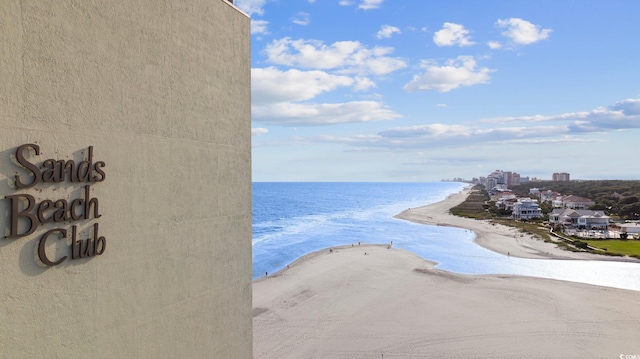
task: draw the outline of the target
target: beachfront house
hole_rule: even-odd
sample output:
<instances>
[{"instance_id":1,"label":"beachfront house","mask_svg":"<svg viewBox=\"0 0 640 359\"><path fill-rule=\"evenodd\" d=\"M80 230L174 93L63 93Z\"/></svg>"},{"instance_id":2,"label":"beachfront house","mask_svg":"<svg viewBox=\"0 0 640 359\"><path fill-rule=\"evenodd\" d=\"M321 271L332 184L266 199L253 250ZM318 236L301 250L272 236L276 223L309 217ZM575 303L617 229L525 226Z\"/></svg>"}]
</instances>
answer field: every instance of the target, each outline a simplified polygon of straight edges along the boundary
<instances>
[{"instance_id":1,"label":"beachfront house","mask_svg":"<svg viewBox=\"0 0 640 359\"><path fill-rule=\"evenodd\" d=\"M549 222L553 225L562 225L566 228L584 229L591 230L608 230L609 220L610 217L605 215L603 211L582 210L566 209L554 209L549 215Z\"/></svg>"},{"instance_id":2,"label":"beachfront house","mask_svg":"<svg viewBox=\"0 0 640 359\"><path fill-rule=\"evenodd\" d=\"M595 202L587 198L572 195L562 196L562 208L579 209L587 209L595 204Z\"/></svg>"},{"instance_id":3,"label":"beachfront house","mask_svg":"<svg viewBox=\"0 0 640 359\"><path fill-rule=\"evenodd\" d=\"M516 202L513 207L512 217L515 219L529 219L538 218L542 217L542 212L537 201L537 200L529 198L518 198Z\"/></svg>"},{"instance_id":4,"label":"beachfront house","mask_svg":"<svg viewBox=\"0 0 640 359\"><path fill-rule=\"evenodd\" d=\"M543 202L550 202L554 203L554 201L561 200L562 196L561 194L555 191L547 190L543 191L542 190L539 194L540 201ZM562 207L561 202L561 201L558 203L560 203L557 207ZM556 208L555 203L554 206Z\"/></svg>"}]
</instances>

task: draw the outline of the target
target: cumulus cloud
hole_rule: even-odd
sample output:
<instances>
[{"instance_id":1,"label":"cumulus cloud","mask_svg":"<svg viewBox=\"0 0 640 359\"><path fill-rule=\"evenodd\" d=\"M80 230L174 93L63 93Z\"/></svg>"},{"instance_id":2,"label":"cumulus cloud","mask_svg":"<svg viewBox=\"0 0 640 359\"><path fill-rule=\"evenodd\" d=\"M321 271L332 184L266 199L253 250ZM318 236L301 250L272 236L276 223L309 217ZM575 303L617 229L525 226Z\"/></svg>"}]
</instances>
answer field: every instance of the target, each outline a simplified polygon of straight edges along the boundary
<instances>
[{"instance_id":1,"label":"cumulus cloud","mask_svg":"<svg viewBox=\"0 0 640 359\"><path fill-rule=\"evenodd\" d=\"M265 134L269 132L268 129L264 128L252 128L251 131L251 135L254 136L259 136Z\"/></svg>"},{"instance_id":2,"label":"cumulus cloud","mask_svg":"<svg viewBox=\"0 0 640 359\"><path fill-rule=\"evenodd\" d=\"M376 83L369 79L364 77L357 77L354 79L356 83L354 84L353 89L356 91L363 91L368 90L368 89L377 87Z\"/></svg>"},{"instance_id":3,"label":"cumulus cloud","mask_svg":"<svg viewBox=\"0 0 640 359\"><path fill-rule=\"evenodd\" d=\"M578 118L570 124L571 131L580 132L606 132L612 130L635 129L640 128L640 99L629 99L620 101L611 106L597 108L591 111L585 116Z\"/></svg>"},{"instance_id":4,"label":"cumulus cloud","mask_svg":"<svg viewBox=\"0 0 640 359\"><path fill-rule=\"evenodd\" d=\"M310 16L308 13L304 12L300 12L295 16L297 17L292 18L292 22L295 24L299 25L304 26L308 25L310 22Z\"/></svg>"},{"instance_id":5,"label":"cumulus cloud","mask_svg":"<svg viewBox=\"0 0 640 359\"><path fill-rule=\"evenodd\" d=\"M379 8L384 0L362 0L358 7L359 8L364 10L368 10L375 9Z\"/></svg>"},{"instance_id":6,"label":"cumulus cloud","mask_svg":"<svg viewBox=\"0 0 640 359\"><path fill-rule=\"evenodd\" d=\"M299 67L307 69L334 70L343 73L350 73L384 75L408 66L404 60L388 56L395 50L389 47L379 47L369 48L357 41L340 41L326 46L322 41L314 40L293 40L287 37L271 42L265 49L268 62L273 64Z\"/></svg>"},{"instance_id":7,"label":"cumulus cloud","mask_svg":"<svg viewBox=\"0 0 640 359\"><path fill-rule=\"evenodd\" d=\"M388 25L382 25L379 31L378 31L376 35L378 39L389 38L395 33L399 34L401 33L400 29L394 26Z\"/></svg>"},{"instance_id":8,"label":"cumulus cloud","mask_svg":"<svg viewBox=\"0 0 640 359\"><path fill-rule=\"evenodd\" d=\"M483 119L479 122L495 124L538 122L554 122L567 123L567 129L571 132L577 133L590 132L605 132L613 130L619 130L640 128L640 98L638 99L628 99L617 102L610 106L604 107L599 107L590 111L576 112L545 116L541 115L527 116L520 116Z\"/></svg>"},{"instance_id":9,"label":"cumulus cloud","mask_svg":"<svg viewBox=\"0 0 640 359\"><path fill-rule=\"evenodd\" d=\"M445 22L442 29L434 33L433 39L434 43L438 46L452 46L457 45L462 47L466 46L470 46L474 44L470 39L469 34L469 30L465 29L463 25L447 22Z\"/></svg>"},{"instance_id":10,"label":"cumulus cloud","mask_svg":"<svg viewBox=\"0 0 640 359\"><path fill-rule=\"evenodd\" d=\"M252 19L250 23L251 29L251 34L267 34L269 33L267 27L269 23L268 21L264 20L254 20Z\"/></svg>"},{"instance_id":11,"label":"cumulus cloud","mask_svg":"<svg viewBox=\"0 0 640 359\"><path fill-rule=\"evenodd\" d=\"M257 15L264 15L264 5L267 0L235 0L234 5L250 16Z\"/></svg>"},{"instance_id":12,"label":"cumulus cloud","mask_svg":"<svg viewBox=\"0 0 640 359\"><path fill-rule=\"evenodd\" d=\"M282 70L273 67L252 69L252 116L255 121L266 124L289 126L307 126L330 125L346 123L392 120L401 116L385 107L381 101L374 100L339 103L312 103L308 102L323 93L330 92L342 87L349 87L356 91L365 90L376 86L374 82L367 78L338 75L333 75L323 71L302 71L294 69Z\"/></svg>"},{"instance_id":13,"label":"cumulus cloud","mask_svg":"<svg viewBox=\"0 0 640 359\"><path fill-rule=\"evenodd\" d=\"M496 41L489 41L487 44L487 46L491 49L498 49L502 47L502 44Z\"/></svg>"},{"instance_id":14,"label":"cumulus cloud","mask_svg":"<svg viewBox=\"0 0 640 359\"><path fill-rule=\"evenodd\" d=\"M252 103L259 104L309 100L324 92L332 91L340 87L347 87L355 84L359 89L372 85L367 83L363 79L357 80L347 76L336 75L332 75L322 71L302 71L294 69L284 71L271 67L266 68L255 68L251 70L252 92Z\"/></svg>"},{"instance_id":15,"label":"cumulus cloud","mask_svg":"<svg viewBox=\"0 0 640 359\"><path fill-rule=\"evenodd\" d=\"M376 9L380 7L384 0L361 0L358 6L359 9L366 10ZM341 0L337 3L341 6L348 6L355 5L356 1L352 0Z\"/></svg>"},{"instance_id":16,"label":"cumulus cloud","mask_svg":"<svg viewBox=\"0 0 640 359\"><path fill-rule=\"evenodd\" d=\"M352 101L333 103L312 101L317 97L338 90L363 91L370 90L378 85L369 77L386 75L408 65L401 59L392 57L393 47L368 47L356 41L341 41L328 45L316 40L294 40L289 37L271 41L265 48L266 62L274 66L252 69L252 119L263 124L289 126L313 126L388 120L393 120L401 116L385 106L381 100L365 93L360 101Z\"/></svg>"},{"instance_id":17,"label":"cumulus cloud","mask_svg":"<svg viewBox=\"0 0 640 359\"><path fill-rule=\"evenodd\" d=\"M636 116L640 115L640 99L629 99L625 100L619 101L613 105L609 107L609 111L616 111L625 116Z\"/></svg>"},{"instance_id":18,"label":"cumulus cloud","mask_svg":"<svg viewBox=\"0 0 640 359\"><path fill-rule=\"evenodd\" d=\"M553 29L541 29L540 26L519 18L510 18L508 19L500 19L496 22L496 26L507 29L502 34L510 39L515 45L528 45L548 38Z\"/></svg>"},{"instance_id":19,"label":"cumulus cloud","mask_svg":"<svg viewBox=\"0 0 640 359\"><path fill-rule=\"evenodd\" d=\"M391 120L402 116L385 107L382 103L375 101L355 101L351 102L331 104L332 103L315 104L293 103L278 103L261 106L252 106L252 114L255 120L265 124L295 126L309 126L330 125L359 122L366 122L386 120Z\"/></svg>"},{"instance_id":20,"label":"cumulus cloud","mask_svg":"<svg viewBox=\"0 0 640 359\"><path fill-rule=\"evenodd\" d=\"M410 92L430 90L435 90L439 92L447 92L462 86L470 86L478 84L485 84L489 82L490 78L489 73L496 71L485 67L478 68L475 59L470 56L459 56L458 58L448 60L445 64L441 66L432 61L423 61L421 65L425 72L421 74L415 75L411 81L402 88L406 91Z\"/></svg>"}]
</instances>

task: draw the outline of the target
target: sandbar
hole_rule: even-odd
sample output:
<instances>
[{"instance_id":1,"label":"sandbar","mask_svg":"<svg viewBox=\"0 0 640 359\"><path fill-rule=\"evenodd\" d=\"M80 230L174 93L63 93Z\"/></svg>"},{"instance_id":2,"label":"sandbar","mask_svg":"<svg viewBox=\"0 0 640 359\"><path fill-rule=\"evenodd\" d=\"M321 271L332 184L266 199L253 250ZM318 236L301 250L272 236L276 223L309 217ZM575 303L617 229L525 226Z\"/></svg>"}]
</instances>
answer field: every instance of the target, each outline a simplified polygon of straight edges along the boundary
<instances>
[{"instance_id":1,"label":"sandbar","mask_svg":"<svg viewBox=\"0 0 640 359\"><path fill-rule=\"evenodd\" d=\"M277 274L253 281L254 358L484 358L592 358L597 357L618 358L622 355L640 354L640 292L546 279L501 275L468 276L434 269L434 265L412 253L385 245L357 245L328 249L305 256Z\"/></svg>"}]
</instances>

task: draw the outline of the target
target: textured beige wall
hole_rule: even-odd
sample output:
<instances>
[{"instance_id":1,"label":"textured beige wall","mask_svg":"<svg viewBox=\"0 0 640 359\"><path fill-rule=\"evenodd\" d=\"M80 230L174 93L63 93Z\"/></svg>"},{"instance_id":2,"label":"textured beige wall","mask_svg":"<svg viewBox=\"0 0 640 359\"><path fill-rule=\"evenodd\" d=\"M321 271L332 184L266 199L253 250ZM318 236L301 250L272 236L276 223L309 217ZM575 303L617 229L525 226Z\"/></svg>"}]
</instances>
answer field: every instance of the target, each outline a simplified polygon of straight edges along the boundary
<instances>
[{"instance_id":1,"label":"textured beige wall","mask_svg":"<svg viewBox=\"0 0 640 359\"><path fill-rule=\"evenodd\" d=\"M2 0L0 4L0 234L0 348L1 357L124 358L249 358L252 354L251 308L250 39L249 18L222 0L190 0L186 1ZM105 161L106 181L91 184L91 196L99 199L100 218L59 224L47 223L23 238L4 238L10 228L10 201L4 196L25 193L34 196L37 201L80 198L83 183L42 183L27 189L15 189L14 176L29 174L15 164L16 147L26 143L39 144L42 155L28 157L38 165L47 159L83 161L89 146L93 146L93 161ZM81 239L90 237L93 223L99 223L99 234L106 238L107 248L101 256L67 261L52 267L43 266L35 253L41 237L49 228L79 226ZM48 239L45 251L55 259L68 253L71 239Z\"/></svg>"}]
</instances>

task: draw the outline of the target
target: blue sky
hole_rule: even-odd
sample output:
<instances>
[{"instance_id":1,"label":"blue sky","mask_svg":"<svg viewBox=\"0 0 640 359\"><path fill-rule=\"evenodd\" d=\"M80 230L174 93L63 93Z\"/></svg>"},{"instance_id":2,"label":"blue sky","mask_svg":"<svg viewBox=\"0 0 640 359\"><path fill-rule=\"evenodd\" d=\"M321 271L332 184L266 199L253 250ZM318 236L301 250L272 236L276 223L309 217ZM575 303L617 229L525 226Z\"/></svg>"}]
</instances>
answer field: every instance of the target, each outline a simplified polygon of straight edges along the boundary
<instances>
[{"instance_id":1,"label":"blue sky","mask_svg":"<svg viewBox=\"0 0 640 359\"><path fill-rule=\"evenodd\" d=\"M553 172L570 172L572 179L640 179L637 144L640 140L640 1L494 1L288 0L236 0L234 4L252 17L252 156L254 181L433 181L458 177L469 178L486 175L496 169L517 172L524 176L550 179Z\"/></svg>"}]
</instances>

